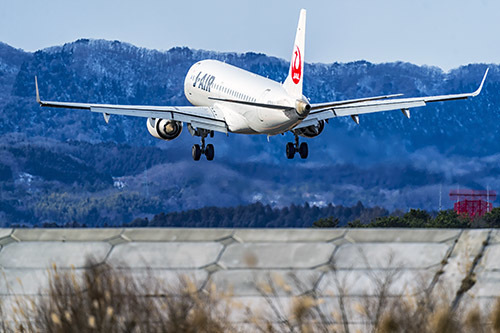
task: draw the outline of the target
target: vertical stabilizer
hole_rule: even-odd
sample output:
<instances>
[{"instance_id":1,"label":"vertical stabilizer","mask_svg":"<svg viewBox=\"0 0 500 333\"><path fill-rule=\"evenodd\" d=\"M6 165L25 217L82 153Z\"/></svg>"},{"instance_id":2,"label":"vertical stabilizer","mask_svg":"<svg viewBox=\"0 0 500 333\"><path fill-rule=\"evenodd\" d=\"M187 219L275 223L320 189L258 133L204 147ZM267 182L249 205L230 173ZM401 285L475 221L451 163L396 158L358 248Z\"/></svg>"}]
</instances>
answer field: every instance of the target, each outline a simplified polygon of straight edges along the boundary
<instances>
[{"instance_id":1,"label":"vertical stabilizer","mask_svg":"<svg viewBox=\"0 0 500 333\"><path fill-rule=\"evenodd\" d=\"M297 99L301 99L303 95L302 96L303 78L304 61L305 47L305 37L306 15L306 10L301 8L299 19L295 40L288 76L283 84L286 91L292 96Z\"/></svg>"}]
</instances>

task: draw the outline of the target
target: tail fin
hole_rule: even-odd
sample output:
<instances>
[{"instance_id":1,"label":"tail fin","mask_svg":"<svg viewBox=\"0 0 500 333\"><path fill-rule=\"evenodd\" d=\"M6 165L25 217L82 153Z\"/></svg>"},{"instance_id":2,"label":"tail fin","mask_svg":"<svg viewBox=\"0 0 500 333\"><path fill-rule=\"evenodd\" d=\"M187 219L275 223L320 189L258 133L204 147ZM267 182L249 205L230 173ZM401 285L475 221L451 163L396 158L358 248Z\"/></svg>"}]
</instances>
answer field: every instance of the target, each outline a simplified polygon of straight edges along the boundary
<instances>
[{"instance_id":1,"label":"tail fin","mask_svg":"<svg viewBox=\"0 0 500 333\"><path fill-rule=\"evenodd\" d=\"M301 9L299 19L298 25L296 33L295 42L290 65L288 76L285 81L283 85L285 89L289 94L295 98L300 99L302 98L303 77L305 42L306 11L305 9Z\"/></svg>"}]
</instances>

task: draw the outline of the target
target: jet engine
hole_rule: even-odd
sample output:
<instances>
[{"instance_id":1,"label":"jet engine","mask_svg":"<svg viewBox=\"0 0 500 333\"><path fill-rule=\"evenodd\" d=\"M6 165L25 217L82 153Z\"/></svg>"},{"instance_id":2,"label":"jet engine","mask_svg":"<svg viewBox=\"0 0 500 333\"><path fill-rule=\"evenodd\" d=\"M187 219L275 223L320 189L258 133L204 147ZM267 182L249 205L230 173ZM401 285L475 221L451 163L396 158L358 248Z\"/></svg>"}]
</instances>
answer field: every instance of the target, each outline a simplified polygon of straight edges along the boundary
<instances>
[{"instance_id":1,"label":"jet engine","mask_svg":"<svg viewBox=\"0 0 500 333\"><path fill-rule=\"evenodd\" d=\"M182 122L171 120L160 119L154 118L147 118L147 127L150 134L156 138L168 141L172 140L176 138L181 134L183 126Z\"/></svg>"},{"instance_id":2,"label":"jet engine","mask_svg":"<svg viewBox=\"0 0 500 333\"><path fill-rule=\"evenodd\" d=\"M294 132L298 135L302 136L303 137L310 138L315 137L322 133L322 132L324 128L324 121L320 120L317 125L313 125L295 130Z\"/></svg>"}]
</instances>

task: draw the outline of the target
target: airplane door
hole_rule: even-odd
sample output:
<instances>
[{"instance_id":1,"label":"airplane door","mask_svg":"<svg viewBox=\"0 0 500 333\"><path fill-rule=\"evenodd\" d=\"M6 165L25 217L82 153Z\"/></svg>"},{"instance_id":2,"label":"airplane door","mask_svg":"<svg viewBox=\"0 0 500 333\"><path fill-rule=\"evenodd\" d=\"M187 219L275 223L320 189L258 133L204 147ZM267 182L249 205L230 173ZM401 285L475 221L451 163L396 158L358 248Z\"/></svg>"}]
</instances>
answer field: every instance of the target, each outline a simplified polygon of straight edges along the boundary
<instances>
[{"instance_id":1,"label":"airplane door","mask_svg":"<svg viewBox=\"0 0 500 333\"><path fill-rule=\"evenodd\" d=\"M271 94L271 89L266 89L262 95L261 94L261 99L262 103L271 104L271 102L269 99L269 98ZM264 108L258 108L258 116L260 121L262 122L265 120L266 116L265 114L267 110Z\"/></svg>"}]
</instances>

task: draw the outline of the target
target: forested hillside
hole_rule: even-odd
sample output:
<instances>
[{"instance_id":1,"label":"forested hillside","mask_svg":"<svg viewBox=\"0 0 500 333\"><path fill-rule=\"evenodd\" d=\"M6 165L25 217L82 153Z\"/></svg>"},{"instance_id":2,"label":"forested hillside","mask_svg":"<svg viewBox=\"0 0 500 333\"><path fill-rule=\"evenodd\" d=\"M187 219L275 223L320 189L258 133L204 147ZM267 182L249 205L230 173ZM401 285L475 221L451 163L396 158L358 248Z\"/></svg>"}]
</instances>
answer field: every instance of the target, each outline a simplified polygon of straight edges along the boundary
<instances>
[{"instance_id":1,"label":"forested hillside","mask_svg":"<svg viewBox=\"0 0 500 333\"><path fill-rule=\"evenodd\" d=\"M279 81L284 80L289 64L284 60L253 53L238 54L176 48L166 51L148 50L117 41L82 40L30 53L0 43L0 222L6 225L13 223L65 223L75 221L89 225L120 225L127 221L148 217L150 223L157 214L212 206L235 207L259 202L274 209L309 203L310 207L353 206L359 201L368 207L380 206L388 210L416 208L437 210L440 194L445 208L452 207L446 195L449 189L459 187L500 189L498 143L500 116L500 67L496 65L472 64L445 73L438 68L401 63L374 64L363 61L349 63L305 64L305 93L313 103L394 93L412 96L472 91L476 89L487 65L491 68L483 93L473 100L439 103L412 110L411 119L406 119L399 111L363 116L359 126L347 118L333 119L320 136L309 140L310 156L309 160L287 160L284 153L285 143L292 139L290 135L267 138L263 136L217 135L211 141L216 147L216 161L195 163L190 158L191 144L199 142L185 131L177 140L161 143L146 132L145 120L114 116L107 126L101 115L82 111L39 108L34 99L34 75L38 76L42 98L69 101L134 104L187 105L183 90L184 76L190 66L198 60L212 57Z\"/></svg>"}]
</instances>

